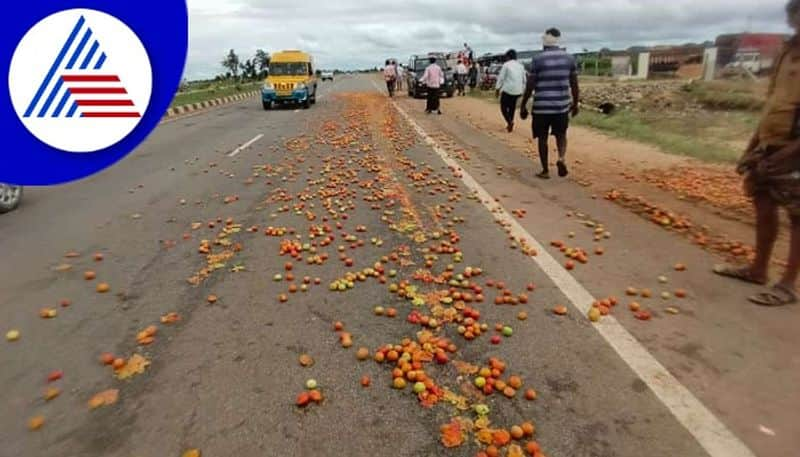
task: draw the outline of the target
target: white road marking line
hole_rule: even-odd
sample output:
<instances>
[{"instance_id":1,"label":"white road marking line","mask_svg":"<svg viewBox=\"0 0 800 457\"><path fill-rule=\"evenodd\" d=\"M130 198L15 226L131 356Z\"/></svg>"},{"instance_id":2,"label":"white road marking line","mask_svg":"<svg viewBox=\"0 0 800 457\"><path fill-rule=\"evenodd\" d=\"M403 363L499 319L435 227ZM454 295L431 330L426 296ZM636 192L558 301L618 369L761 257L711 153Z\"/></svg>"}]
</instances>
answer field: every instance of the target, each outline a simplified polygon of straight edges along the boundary
<instances>
[{"instance_id":1,"label":"white road marking line","mask_svg":"<svg viewBox=\"0 0 800 457\"><path fill-rule=\"evenodd\" d=\"M612 316L605 316L600 323L592 325L608 343L654 393L711 457L755 457L754 453L737 437L657 360ZM544 249L542 245L515 220L479 183L438 145L396 102L392 102L394 107L446 164L461 173L463 183L478 196L483 204L495 218L509 222L512 233L517 239L523 239L539 253L531 258L582 314L586 315L596 299ZM499 210L499 217L495 215L494 210ZM372 81L373 85L381 92L376 83Z\"/></svg>"},{"instance_id":2,"label":"white road marking line","mask_svg":"<svg viewBox=\"0 0 800 457\"><path fill-rule=\"evenodd\" d=\"M261 139L264 135L263 134L259 134L247 142L240 146L235 149L228 154L226 155L229 157L233 157L237 155L238 153L247 148L257 141Z\"/></svg>"}]
</instances>

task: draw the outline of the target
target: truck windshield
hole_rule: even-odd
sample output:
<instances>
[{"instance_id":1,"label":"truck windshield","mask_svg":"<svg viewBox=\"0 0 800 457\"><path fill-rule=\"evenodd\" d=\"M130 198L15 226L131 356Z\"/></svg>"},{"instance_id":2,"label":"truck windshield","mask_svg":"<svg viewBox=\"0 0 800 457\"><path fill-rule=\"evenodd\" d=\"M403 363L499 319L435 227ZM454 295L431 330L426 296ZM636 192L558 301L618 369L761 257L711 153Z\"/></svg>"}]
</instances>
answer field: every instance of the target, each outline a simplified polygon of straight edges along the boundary
<instances>
[{"instance_id":1,"label":"truck windshield","mask_svg":"<svg viewBox=\"0 0 800 457\"><path fill-rule=\"evenodd\" d=\"M308 74L308 70L307 63L303 62L293 62L289 63L271 63L269 67L269 74L272 76L300 76Z\"/></svg>"}]
</instances>

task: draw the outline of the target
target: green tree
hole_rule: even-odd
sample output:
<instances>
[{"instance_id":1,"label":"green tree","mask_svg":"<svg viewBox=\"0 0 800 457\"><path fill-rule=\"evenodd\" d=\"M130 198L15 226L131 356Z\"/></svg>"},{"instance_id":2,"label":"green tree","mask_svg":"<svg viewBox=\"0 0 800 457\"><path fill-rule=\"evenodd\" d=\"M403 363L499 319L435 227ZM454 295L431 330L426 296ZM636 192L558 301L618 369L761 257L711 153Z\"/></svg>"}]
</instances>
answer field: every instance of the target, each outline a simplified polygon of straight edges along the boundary
<instances>
[{"instance_id":1,"label":"green tree","mask_svg":"<svg viewBox=\"0 0 800 457\"><path fill-rule=\"evenodd\" d=\"M257 75L256 69L256 65L254 59L249 59L239 65L242 71L242 79L256 79Z\"/></svg>"},{"instance_id":2,"label":"green tree","mask_svg":"<svg viewBox=\"0 0 800 457\"><path fill-rule=\"evenodd\" d=\"M226 57L222 60L221 64L224 68L228 69L230 74L235 78L237 78L240 65L240 60L238 56L232 48L230 50Z\"/></svg>"},{"instance_id":3,"label":"green tree","mask_svg":"<svg viewBox=\"0 0 800 457\"><path fill-rule=\"evenodd\" d=\"M261 49L258 49L255 54L255 58L254 59L258 75L261 79L266 76L271 58L269 54L265 51Z\"/></svg>"}]
</instances>

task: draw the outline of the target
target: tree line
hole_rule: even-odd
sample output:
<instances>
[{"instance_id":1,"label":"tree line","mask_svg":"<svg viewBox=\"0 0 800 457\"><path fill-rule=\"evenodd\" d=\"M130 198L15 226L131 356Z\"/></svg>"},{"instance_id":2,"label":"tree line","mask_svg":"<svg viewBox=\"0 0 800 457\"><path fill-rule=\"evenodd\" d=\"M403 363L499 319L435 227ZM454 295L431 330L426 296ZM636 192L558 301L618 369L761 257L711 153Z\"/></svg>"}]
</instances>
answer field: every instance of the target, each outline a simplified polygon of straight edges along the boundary
<instances>
[{"instance_id":1,"label":"tree line","mask_svg":"<svg viewBox=\"0 0 800 457\"><path fill-rule=\"evenodd\" d=\"M218 75L215 79L255 80L266 78L270 61L270 54L261 49L256 50L255 55L251 58L242 61L234 49L230 49L227 54L221 62L221 66L227 70L226 73Z\"/></svg>"}]
</instances>

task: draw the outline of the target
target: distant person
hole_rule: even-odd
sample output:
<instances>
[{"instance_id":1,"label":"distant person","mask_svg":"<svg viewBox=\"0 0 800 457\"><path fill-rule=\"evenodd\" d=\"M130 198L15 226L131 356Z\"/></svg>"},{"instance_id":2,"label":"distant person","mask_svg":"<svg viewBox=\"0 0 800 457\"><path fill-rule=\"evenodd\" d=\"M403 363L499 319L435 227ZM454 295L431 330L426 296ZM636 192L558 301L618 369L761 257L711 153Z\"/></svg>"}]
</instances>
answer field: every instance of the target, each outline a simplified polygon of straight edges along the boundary
<instances>
[{"instance_id":1,"label":"distant person","mask_svg":"<svg viewBox=\"0 0 800 457\"><path fill-rule=\"evenodd\" d=\"M543 37L543 51L533 58L521 107L521 116L524 120L528 116L527 103L534 92L532 128L534 138L538 139L538 146L542 170L536 177L549 180L548 137L551 132L556 138L559 157L557 164L559 176L564 177L568 175L568 170L566 165L567 133L570 111L573 117L579 114L579 89L576 59L558 46L561 33L557 28L551 28L546 31Z\"/></svg>"},{"instance_id":2,"label":"distant person","mask_svg":"<svg viewBox=\"0 0 800 457\"><path fill-rule=\"evenodd\" d=\"M745 153L738 163L737 171L744 176L744 192L753 199L756 216L756 255L753 263L745 267L719 265L714 267L714 273L761 285L767 284L771 253L778 235L780 223L779 207L785 208L791 221L789 255L785 271L780 280L769 289L750 297L750 301L762 306L780 306L793 304L798 301L795 285L800 271L800 30L800 0L790 0L786 8L790 26L795 30L795 34L785 46L778 59L770 84L763 117Z\"/></svg>"},{"instance_id":3,"label":"distant person","mask_svg":"<svg viewBox=\"0 0 800 457\"><path fill-rule=\"evenodd\" d=\"M427 89L426 114L429 114L435 111L440 115L442 114L440 107L440 96L439 91L441 86L444 82L444 73L441 67L436 63L437 59L433 55L429 59L429 64L424 71L423 75L420 80L421 83L426 85Z\"/></svg>"},{"instance_id":4,"label":"distant person","mask_svg":"<svg viewBox=\"0 0 800 457\"><path fill-rule=\"evenodd\" d=\"M405 71L402 65L396 65L396 91L398 92L402 91L404 76Z\"/></svg>"},{"instance_id":5,"label":"distant person","mask_svg":"<svg viewBox=\"0 0 800 457\"><path fill-rule=\"evenodd\" d=\"M496 82L496 97L500 97L501 112L507 124L506 128L509 133L513 132L516 109L518 100L525 90L527 77L524 66L516 60L517 54L514 49L510 49L505 54L506 60L501 69Z\"/></svg>"},{"instance_id":6,"label":"distant person","mask_svg":"<svg viewBox=\"0 0 800 457\"><path fill-rule=\"evenodd\" d=\"M394 93L397 76L396 68L393 64L391 60L386 60L384 70L384 77L387 87L388 92L390 97L393 97Z\"/></svg>"},{"instance_id":7,"label":"distant person","mask_svg":"<svg viewBox=\"0 0 800 457\"><path fill-rule=\"evenodd\" d=\"M466 43L464 43L464 52L465 56L468 60L469 63L473 62L474 58L473 51L471 47Z\"/></svg>"},{"instance_id":8,"label":"distant person","mask_svg":"<svg viewBox=\"0 0 800 457\"><path fill-rule=\"evenodd\" d=\"M470 92L474 91L477 85L479 76L479 68L477 62L473 62L469 69L468 73L468 77Z\"/></svg>"},{"instance_id":9,"label":"distant person","mask_svg":"<svg viewBox=\"0 0 800 457\"><path fill-rule=\"evenodd\" d=\"M466 94L465 90L466 86L468 73L468 69L464 62L468 59L465 58L459 61L455 68L455 72L457 87L458 95L464 96Z\"/></svg>"}]
</instances>

